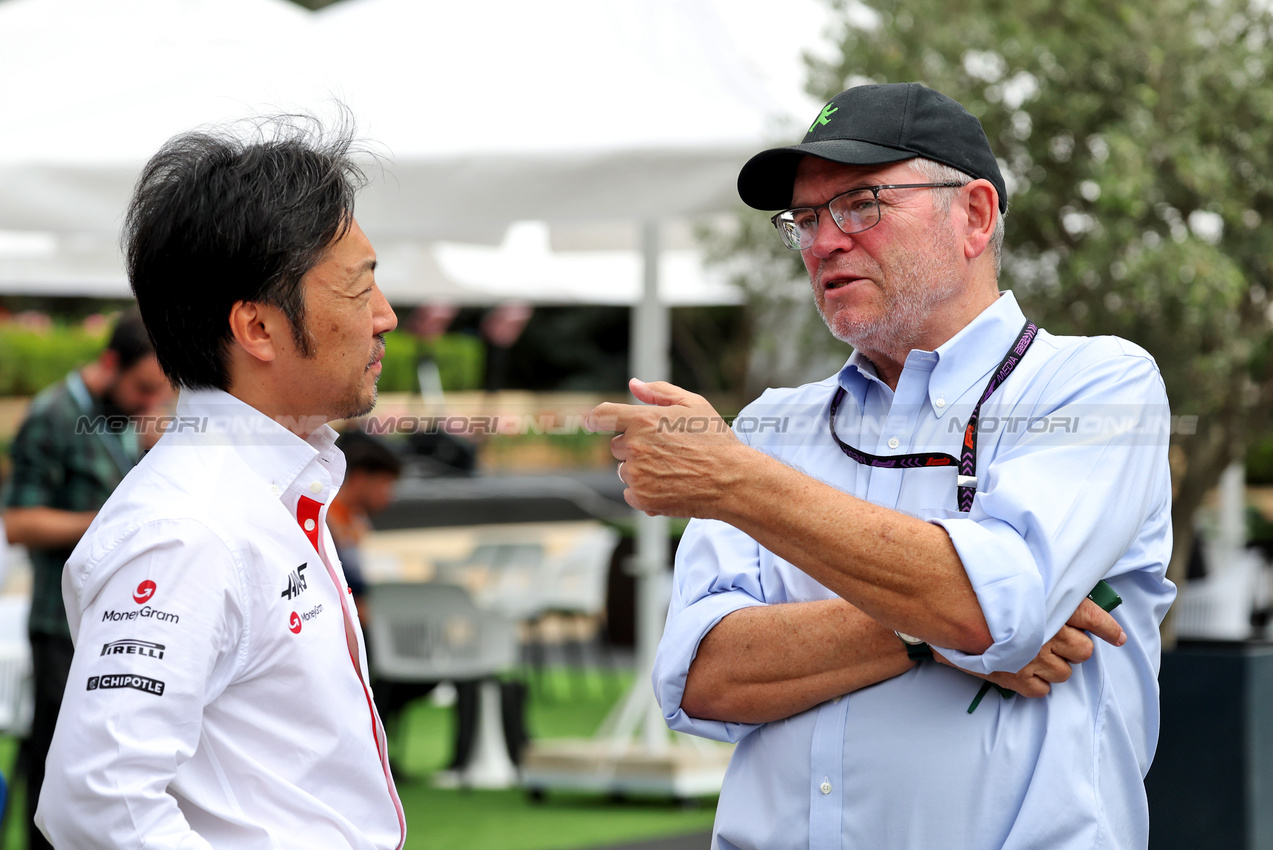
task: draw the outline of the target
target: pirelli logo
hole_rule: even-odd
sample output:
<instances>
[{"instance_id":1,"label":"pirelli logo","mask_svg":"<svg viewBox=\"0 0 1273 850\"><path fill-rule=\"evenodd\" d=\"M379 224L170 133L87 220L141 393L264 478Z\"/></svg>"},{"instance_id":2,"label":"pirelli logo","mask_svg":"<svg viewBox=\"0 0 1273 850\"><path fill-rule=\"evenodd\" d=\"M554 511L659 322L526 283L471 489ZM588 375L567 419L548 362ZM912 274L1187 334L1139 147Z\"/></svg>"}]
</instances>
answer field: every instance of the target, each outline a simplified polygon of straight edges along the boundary
<instances>
[{"instance_id":1,"label":"pirelli logo","mask_svg":"<svg viewBox=\"0 0 1273 850\"><path fill-rule=\"evenodd\" d=\"M127 654L125 655L138 655L162 660L164 656L165 645L137 639L125 639L108 643L104 645L100 654L102 656Z\"/></svg>"},{"instance_id":2,"label":"pirelli logo","mask_svg":"<svg viewBox=\"0 0 1273 850\"><path fill-rule=\"evenodd\" d=\"M132 674L109 674L105 675L88 677L87 690L131 688L158 696L162 696L165 688L165 682L156 679Z\"/></svg>"}]
</instances>

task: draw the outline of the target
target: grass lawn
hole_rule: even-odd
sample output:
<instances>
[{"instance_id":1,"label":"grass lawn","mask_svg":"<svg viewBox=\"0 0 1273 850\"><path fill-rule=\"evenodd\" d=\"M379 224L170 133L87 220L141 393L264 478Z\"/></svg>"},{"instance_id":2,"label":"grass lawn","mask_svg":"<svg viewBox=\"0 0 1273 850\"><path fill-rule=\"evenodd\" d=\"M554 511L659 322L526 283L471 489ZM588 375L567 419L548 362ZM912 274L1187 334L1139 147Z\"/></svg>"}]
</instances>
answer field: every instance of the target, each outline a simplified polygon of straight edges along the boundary
<instances>
[{"instance_id":1,"label":"grass lawn","mask_svg":"<svg viewBox=\"0 0 1273 850\"><path fill-rule=\"evenodd\" d=\"M428 774L446 766L451 752L453 717L451 710L421 699L407 709L397 738L389 741L397 769L396 782L406 813L408 828L407 850L573 850L709 830L714 815L715 799L705 799L688 808L664 799L644 798L616 801L600 796L550 791L543 802L530 802L521 790L489 791L444 790L431 787ZM533 738L584 737L595 732L608 710L632 682L631 674L591 674L584 678L553 670L544 681L533 680L527 708L527 726ZM17 829L22 803L21 788L11 788L10 815L6 820L4 850L25 850L25 840ZM15 755L13 740L0 738L0 767L8 777Z\"/></svg>"}]
</instances>

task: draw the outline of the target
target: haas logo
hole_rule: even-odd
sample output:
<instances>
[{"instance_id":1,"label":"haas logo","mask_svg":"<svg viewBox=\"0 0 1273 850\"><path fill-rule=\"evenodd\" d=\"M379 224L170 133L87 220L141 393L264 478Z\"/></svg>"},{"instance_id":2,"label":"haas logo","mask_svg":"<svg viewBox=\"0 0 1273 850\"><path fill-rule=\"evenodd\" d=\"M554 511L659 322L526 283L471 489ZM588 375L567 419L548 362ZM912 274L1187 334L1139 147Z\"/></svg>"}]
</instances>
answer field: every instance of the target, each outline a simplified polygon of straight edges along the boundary
<instances>
[{"instance_id":1,"label":"haas logo","mask_svg":"<svg viewBox=\"0 0 1273 850\"><path fill-rule=\"evenodd\" d=\"M304 572L309 564L305 563L292 571L289 577L287 586L280 595L284 598L291 599L299 595L307 589L307 583Z\"/></svg>"},{"instance_id":2,"label":"haas logo","mask_svg":"<svg viewBox=\"0 0 1273 850\"><path fill-rule=\"evenodd\" d=\"M150 580L143 580L137 587L133 595L134 601L138 604L143 604L149 601L153 596L156 590L156 583Z\"/></svg>"},{"instance_id":3,"label":"haas logo","mask_svg":"<svg viewBox=\"0 0 1273 850\"><path fill-rule=\"evenodd\" d=\"M289 623L289 629L294 634L299 634L302 628L302 621L300 616L294 611L290 614Z\"/></svg>"}]
</instances>

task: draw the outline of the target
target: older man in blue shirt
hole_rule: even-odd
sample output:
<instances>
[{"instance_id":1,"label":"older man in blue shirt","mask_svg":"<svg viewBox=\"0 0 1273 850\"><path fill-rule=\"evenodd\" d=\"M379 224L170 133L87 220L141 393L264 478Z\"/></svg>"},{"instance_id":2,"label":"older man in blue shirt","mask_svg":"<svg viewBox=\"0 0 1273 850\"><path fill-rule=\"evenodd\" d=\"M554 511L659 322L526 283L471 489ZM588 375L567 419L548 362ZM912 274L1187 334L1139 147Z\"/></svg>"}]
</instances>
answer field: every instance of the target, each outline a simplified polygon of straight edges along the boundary
<instances>
[{"instance_id":1,"label":"older man in blue shirt","mask_svg":"<svg viewBox=\"0 0 1273 850\"><path fill-rule=\"evenodd\" d=\"M654 676L656 694L672 728L738 744L720 798L712 847L731 848L1145 848L1149 820L1143 783L1157 740L1158 626L1176 592L1164 575L1171 548L1167 397L1155 363L1145 351L1121 339L1057 337L1035 327L997 283L1006 199L1005 184L980 124L956 102L914 83L851 88L825 106L800 145L762 152L746 164L738 180L741 198L756 209L787 208L772 218L785 244L802 252L818 308L832 333L855 349L839 373L821 382L762 394L729 428L676 428L678 417L716 416L704 399L667 384L632 383L634 395L651 406L601 405L592 423L619 431L613 445L630 504L652 513L694 516L678 550L674 593ZM1110 618L1084 598L1102 580L1124 600ZM986 679L1008 690L985 697Z\"/></svg>"}]
</instances>

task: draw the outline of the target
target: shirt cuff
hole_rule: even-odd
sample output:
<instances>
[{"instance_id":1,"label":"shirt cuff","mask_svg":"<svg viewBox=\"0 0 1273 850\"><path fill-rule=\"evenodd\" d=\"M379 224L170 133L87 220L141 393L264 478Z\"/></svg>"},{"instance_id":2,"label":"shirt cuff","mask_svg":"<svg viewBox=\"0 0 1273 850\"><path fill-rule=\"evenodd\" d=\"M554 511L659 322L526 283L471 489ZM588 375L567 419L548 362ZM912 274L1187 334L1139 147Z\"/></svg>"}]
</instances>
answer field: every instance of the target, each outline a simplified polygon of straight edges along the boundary
<instances>
[{"instance_id":1,"label":"shirt cuff","mask_svg":"<svg viewBox=\"0 0 1273 850\"><path fill-rule=\"evenodd\" d=\"M760 725L706 720L689 717L681 708L687 674L702 639L722 618L735 611L764 604L745 592L734 590L709 594L670 616L657 651L652 680L655 695L668 726L673 730L723 742L736 743Z\"/></svg>"},{"instance_id":2,"label":"shirt cuff","mask_svg":"<svg viewBox=\"0 0 1273 850\"><path fill-rule=\"evenodd\" d=\"M1044 642L1045 618L1045 589L1032 552L1017 531L1001 520L990 518L978 521L952 518L932 520L946 531L955 547L974 590L994 643L978 656L948 648L940 648L941 654L962 669L983 675L1002 671L1017 672L1037 656Z\"/></svg>"}]
</instances>

